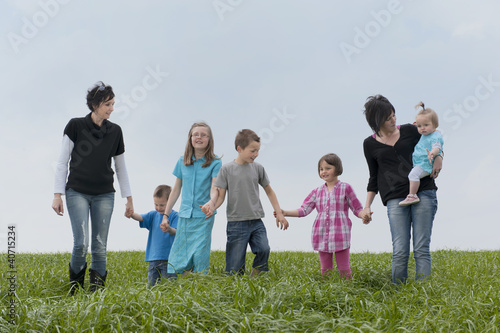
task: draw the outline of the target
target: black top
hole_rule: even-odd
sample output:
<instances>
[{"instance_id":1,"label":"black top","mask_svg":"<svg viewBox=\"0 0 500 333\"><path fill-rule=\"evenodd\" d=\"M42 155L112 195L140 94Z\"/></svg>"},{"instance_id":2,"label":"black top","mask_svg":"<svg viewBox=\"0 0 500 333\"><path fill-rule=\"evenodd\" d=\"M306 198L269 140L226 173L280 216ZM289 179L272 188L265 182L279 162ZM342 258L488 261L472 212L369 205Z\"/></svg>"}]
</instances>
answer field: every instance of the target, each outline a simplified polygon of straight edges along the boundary
<instances>
[{"instance_id":1,"label":"black top","mask_svg":"<svg viewBox=\"0 0 500 333\"><path fill-rule=\"evenodd\" d=\"M400 127L400 137L393 147L379 142L372 136L365 139L363 145L365 157L369 168L370 176L367 188L367 191L380 192L382 201L385 207L388 200L399 198L404 199L409 192L409 182L408 175L413 166L412 163L412 153L421 136L415 126L410 124L405 124ZM434 180L429 175L421 179L419 191L437 189Z\"/></svg>"},{"instance_id":2,"label":"black top","mask_svg":"<svg viewBox=\"0 0 500 333\"><path fill-rule=\"evenodd\" d=\"M78 192L91 195L97 195L111 192L115 192L113 185L114 177L114 172L111 167L111 158L125 152L122 131L120 126L104 119L101 128L92 122L90 112L85 118L74 118L69 121L64 130L64 134L75 144L71 154L68 180L66 186L66 190L70 188Z\"/></svg>"}]
</instances>

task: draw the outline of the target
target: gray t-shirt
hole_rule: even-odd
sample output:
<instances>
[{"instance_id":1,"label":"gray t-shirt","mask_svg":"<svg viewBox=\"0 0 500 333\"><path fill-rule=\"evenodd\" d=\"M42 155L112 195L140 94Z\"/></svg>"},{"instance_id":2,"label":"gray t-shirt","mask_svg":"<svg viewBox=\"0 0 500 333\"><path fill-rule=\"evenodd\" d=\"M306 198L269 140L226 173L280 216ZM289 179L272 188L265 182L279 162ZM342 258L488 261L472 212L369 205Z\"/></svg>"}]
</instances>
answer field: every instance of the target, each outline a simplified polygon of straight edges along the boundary
<instances>
[{"instance_id":1,"label":"gray t-shirt","mask_svg":"<svg viewBox=\"0 0 500 333\"><path fill-rule=\"evenodd\" d=\"M263 166L258 163L239 164L233 161L222 166L215 181L215 186L226 189L227 191L227 217L228 221L243 221L263 218L265 215L259 197L259 189L258 185L265 187L270 183Z\"/></svg>"}]
</instances>

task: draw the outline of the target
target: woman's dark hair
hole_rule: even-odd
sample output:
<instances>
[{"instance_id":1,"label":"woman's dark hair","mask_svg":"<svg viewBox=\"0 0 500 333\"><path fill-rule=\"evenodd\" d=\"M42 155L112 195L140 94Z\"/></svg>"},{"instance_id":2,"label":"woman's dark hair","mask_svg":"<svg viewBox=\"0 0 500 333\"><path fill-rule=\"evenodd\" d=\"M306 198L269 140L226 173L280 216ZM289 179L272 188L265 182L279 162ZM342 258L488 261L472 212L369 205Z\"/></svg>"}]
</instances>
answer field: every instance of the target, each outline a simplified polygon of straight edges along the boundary
<instances>
[{"instance_id":1,"label":"woman's dark hair","mask_svg":"<svg viewBox=\"0 0 500 333\"><path fill-rule=\"evenodd\" d=\"M335 176L339 176L343 173L343 169L342 162L338 155L337 155L333 153L329 153L331 154L327 154L322 157L321 158L318 163L318 174L320 174L320 170L321 164L324 160L327 164L334 166L335 168Z\"/></svg>"},{"instance_id":2,"label":"woman's dark hair","mask_svg":"<svg viewBox=\"0 0 500 333\"><path fill-rule=\"evenodd\" d=\"M364 107L365 108L364 113L367 121L369 125L375 134L379 135L380 128L385 121L390 117L393 111L395 115L395 110L393 106L385 96L378 95L368 97Z\"/></svg>"},{"instance_id":3,"label":"woman's dark hair","mask_svg":"<svg viewBox=\"0 0 500 333\"><path fill-rule=\"evenodd\" d=\"M111 86L105 85L102 81L98 81L92 88L87 91L87 105L92 112L103 103L114 98L115 95Z\"/></svg>"}]
</instances>

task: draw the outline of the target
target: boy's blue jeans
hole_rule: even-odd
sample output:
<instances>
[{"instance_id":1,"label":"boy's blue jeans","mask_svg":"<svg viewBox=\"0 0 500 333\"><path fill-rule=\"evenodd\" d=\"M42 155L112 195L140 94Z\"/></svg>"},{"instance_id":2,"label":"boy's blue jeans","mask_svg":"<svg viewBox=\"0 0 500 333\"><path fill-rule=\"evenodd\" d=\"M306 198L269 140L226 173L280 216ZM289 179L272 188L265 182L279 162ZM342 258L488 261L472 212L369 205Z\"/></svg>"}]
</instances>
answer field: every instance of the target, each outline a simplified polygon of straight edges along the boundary
<instances>
[{"instance_id":1,"label":"boy's blue jeans","mask_svg":"<svg viewBox=\"0 0 500 333\"><path fill-rule=\"evenodd\" d=\"M416 280L427 278L431 273L431 259L430 246L433 222L437 209L437 203L436 190L427 190L416 193L421 201L413 205L403 207L399 206L399 202L405 198L392 199L387 202L387 207L393 246L392 271L392 281L397 284L400 283L406 283L408 279L408 264L410 252L410 240L413 233L413 249L416 266Z\"/></svg>"},{"instance_id":2,"label":"boy's blue jeans","mask_svg":"<svg viewBox=\"0 0 500 333\"><path fill-rule=\"evenodd\" d=\"M78 192L69 188L66 192L66 204L72 227L74 242L70 265L73 272L80 272L85 264L90 238L91 240L91 247L92 259L91 268L103 276L106 274L106 262L108 233L112 214L114 206L114 192L97 195L89 195ZM91 222L91 234L89 234L89 213Z\"/></svg>"},{"instance_id":3,"label":"boy's blue jeans","mask_svg":"<svg viewBox=\"0 0 500 333\"><path fill-rule=\"evenodd\" d=\"M268 261L270 250L265 226L261 219L253 220L228 222L226 230L227 234L226 253L226 273L230 275L236 274L243 275L245 270L245 264L247 245L250 245L252 252L255 256L252 267L261 271L268 271Z\"/></svg>"},{"instance_id":4,"label":"boy's blue jeans","mask_svg":"<svg viewBox=\"0 0 500 333\"><path fill-rule=\"evenodd\" d=\"M168 266L168 261L166 260L154 260L156 261L151 261L149 262L148 273L148 283L151 287L152 286L156 285L161 279L163 277L165 278L169 276L169 273L167 272Z\"/></svg>"}]
</instances>

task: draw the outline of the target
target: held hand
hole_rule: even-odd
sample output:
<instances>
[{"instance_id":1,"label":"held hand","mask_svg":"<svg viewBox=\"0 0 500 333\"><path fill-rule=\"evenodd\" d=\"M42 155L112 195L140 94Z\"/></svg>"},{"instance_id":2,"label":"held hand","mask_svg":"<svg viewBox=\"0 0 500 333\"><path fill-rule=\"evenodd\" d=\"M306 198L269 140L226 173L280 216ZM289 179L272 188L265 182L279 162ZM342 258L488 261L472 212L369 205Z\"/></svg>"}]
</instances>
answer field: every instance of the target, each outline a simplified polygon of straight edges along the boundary
<instances>
[{"instance_id":1,"label":"held hand","mask_svg":"<svg viewBox=\"0 0 500 333\"><path fill-rule=\"evenodd\" d=\"M55 198L53 199L52 208L56 213L57 215L62 216L63 216L64 212L64 208L62 198L58 197L60 198Z\"/></svg>"},{"instance_id":2,"label":"held hand","mask_svg":"<svg viewBox=\"0 0 500 333\"><path fill-rule=\"evenodd\" d=\"M160 225L161 230L165 233L170 229L168 216L164 214L163 216L162 223Z\"/></svg>"},{"instance_id":3,"label":"held hand","mask_svg":"<svg viewBox=\"0 0 500 333\"><path fill-rule=\"evenodd\" d=\"M364 208L358 215L358 217L362 219L364 224L369 224L372 219L372 216L373 212L371 212L370 208Z\"/></svg>"},{"instance_id":4,"label":"held hand","mask_svg":"<svg viewBox=\"0 0 500 333\"><path fill-rule=\"evenodd\" d=\"M201 211L206 214L206 219L210 218L214 213L215 209L215 205L213 203L211 199L210 201L206 203L206 204L202 206L200 204Z\"/></svg>"},{"instance_id":5,"label":"held hand","mask_svg":"<svg viewBox=\"0 0 500 333\"><path fill-rule=\"evenodd\" d=\"M276 211L273 211L273 214L275 218L277 218L277 214ZM281 213L284 217L284 211L285 210L281 209Z\"/></svg>"},{"instance_id":6,"label":"held hand","mask_svg":"<svg viewBox=\"0 0 500 333\"><path fill-rule=\"evenodd\" d=\"M276 220L276 224L279 229L283 230L287 230L289 226L289 224L288 222L282 213L278 214L277 213Z\"/></svg>"},{"instance_id":7,"label":"held hand","mask_svg":"<svg viewBox=\"0 0 500 333\"><path fill-rule=\"evenodd\" d=\"M161 230L165 233L166 233L170 230L170 226L168 222L168 218L166 223L164 220L160 225Z\"/></svg>"},{"instance_id":8,"label":"held hand","mask_svg":"<svg viewBox=\"0 0 500 333\"><path fill-rule=\"evenodd\" d=\"M124 212L125 217L130 218L134 212L133 203L129 201L128 201L125 206L126 206L125 213Z\"/></svg>"}]
</instances>

